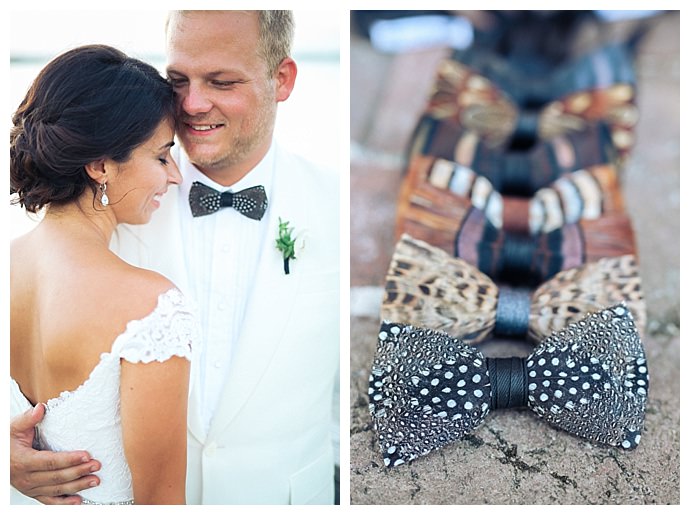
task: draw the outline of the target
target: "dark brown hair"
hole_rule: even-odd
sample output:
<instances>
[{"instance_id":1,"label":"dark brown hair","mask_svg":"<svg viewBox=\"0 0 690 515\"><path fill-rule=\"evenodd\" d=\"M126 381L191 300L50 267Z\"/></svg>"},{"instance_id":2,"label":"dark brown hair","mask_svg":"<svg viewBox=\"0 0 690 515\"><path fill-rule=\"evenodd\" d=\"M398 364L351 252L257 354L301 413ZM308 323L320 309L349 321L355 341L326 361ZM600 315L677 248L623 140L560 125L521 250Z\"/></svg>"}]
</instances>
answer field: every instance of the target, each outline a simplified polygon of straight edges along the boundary
<instances>
[{"instance_id":1,"label":"dark brown hair","mask_svg":"<svg viewBox=\"0 0 690 515\"><path fill-rule=\"evenodd\" d=\"M173 92L169 84L153 66L133 58L114 48L103 45L87 45L70 50L55 58L41 70L12 118L13 124L10 135L10 193L18 193L18 202L31 212L35 212L48 204L63 204L75 200L89 187L95 192L97 186L84 169L87 164L100 159L108 158L118 162L126 162L134 149L148 139L163 120L174 116Z\"/></svg>"}]
</instances>

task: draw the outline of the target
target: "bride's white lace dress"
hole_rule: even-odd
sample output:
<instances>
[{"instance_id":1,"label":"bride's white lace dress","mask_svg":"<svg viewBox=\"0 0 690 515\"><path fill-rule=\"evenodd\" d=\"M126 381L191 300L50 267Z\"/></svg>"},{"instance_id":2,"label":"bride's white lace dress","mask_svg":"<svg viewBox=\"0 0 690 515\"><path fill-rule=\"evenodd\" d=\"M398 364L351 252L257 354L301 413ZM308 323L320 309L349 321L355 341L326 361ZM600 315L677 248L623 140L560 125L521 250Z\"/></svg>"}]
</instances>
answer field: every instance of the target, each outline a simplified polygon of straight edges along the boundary
<instances>
[{"instance_id":1,"label":"bride's white lace dress","mask_svg":"<svg viewBox=\"0 0 690 515\"><path fill-rule=\"evenodd\" d=\"M44 419L37 428L37 437L41 448L57 451L87 450L92 457L102 462L102 469L97 473L101 481L99 486L80 492L85 504L131 504L133 500L131 473L124 454L120 413L120 367L121 359L134 363L162 362L176 355L191 360L191 349L198 341L199 330L193 310L179 290L173 288L159 296L157 307L148 315L142 319L129 322L124 332L115 339L110 352L102 353L98 364L84 383L75 390L61 393L59 397L47 401L47 411ZM11 379L11 400L22 412L32 407L15 380ZM161 420L161 431L165 431L165 423Z\"/></svg>"}]
</instances>

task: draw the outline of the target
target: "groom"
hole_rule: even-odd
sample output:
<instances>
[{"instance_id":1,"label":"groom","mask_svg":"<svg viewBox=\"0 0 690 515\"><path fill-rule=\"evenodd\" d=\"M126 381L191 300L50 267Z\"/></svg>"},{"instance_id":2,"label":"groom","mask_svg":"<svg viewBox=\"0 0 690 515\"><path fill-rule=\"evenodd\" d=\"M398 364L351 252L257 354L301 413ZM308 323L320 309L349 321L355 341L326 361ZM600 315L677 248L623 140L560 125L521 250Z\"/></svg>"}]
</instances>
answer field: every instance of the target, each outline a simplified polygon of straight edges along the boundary
<instances>
[{"instance_id":1,"label":"groom","mask_svg":"<svg viewBox=\"0 0 690 515\"><path fill-rule=\"evenodd\" d=\"M195 351L189 403L187 501L191 504L332 504L334 497L333 479L334 461L331 440L331 403L339 356L338 176L326 173L282 149L273 139L277 105L290 97L298 70L289 53L294 25L290 11L175 11L167 24L168 73L178 102L177 134L184 150L176 159L185 180L179 190L170 191L149 225L120 228L112 243L113 250L135 265L154 269L170 278L197 303L204 331L203 345ZM11 484L45 503L65 503L79 499L54 495L76 493L96 478L88 473L98 462L80 460L87 453L40 453L31 449L28 435L43 412L40 408L13 420L11 431ZM283 250L276 247L280 224L292 233L283 239ZM293 239L298 253L294 257L289 248ZM207 188L232 194L218 195Z\"/></svg>"}]
</instances>

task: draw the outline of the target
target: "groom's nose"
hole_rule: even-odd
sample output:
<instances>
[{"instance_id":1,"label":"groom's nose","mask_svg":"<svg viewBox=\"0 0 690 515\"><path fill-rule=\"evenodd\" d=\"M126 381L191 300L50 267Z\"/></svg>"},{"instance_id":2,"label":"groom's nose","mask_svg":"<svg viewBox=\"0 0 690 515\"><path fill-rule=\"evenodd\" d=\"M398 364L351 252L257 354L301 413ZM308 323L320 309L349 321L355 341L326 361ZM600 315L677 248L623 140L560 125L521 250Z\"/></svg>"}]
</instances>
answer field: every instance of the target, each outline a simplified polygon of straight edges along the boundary
<instances>
[{"instance_id":1,"label":"groom's nose","mask_svg":"<svg viewBox=\"0 0 690 515\"><path fill-rule=\"evenodd\" d=\"M180 93L181 107L184 112L189 115L192 116L210 111L212 107L212 103L209 98L203 85L198 85L191 82L186 90Z\"/></svg>"}]
</instances>

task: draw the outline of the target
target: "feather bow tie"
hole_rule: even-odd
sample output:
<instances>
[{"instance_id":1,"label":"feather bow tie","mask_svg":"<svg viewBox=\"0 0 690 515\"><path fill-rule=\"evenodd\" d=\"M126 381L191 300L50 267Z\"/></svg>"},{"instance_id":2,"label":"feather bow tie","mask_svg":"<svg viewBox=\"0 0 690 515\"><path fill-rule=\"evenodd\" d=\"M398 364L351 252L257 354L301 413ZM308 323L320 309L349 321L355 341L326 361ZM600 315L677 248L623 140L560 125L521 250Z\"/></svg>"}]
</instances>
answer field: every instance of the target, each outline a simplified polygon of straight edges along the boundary
<instances>
[{"instance_id":1,"label":"feather bow tie","mask_svg":"<svg viewBox=\"0 0 690 515\"><path fill-rule=\"evenodd\" d=\"M523 284L538 284L550 278L560 271L597 261L603 258L637 254L634 233L629 217L622 213L616 213L591 220L582 220L575 224L567 224L553 231L533 236L516 235L508 231L496 229L483 212L472 208L463 221L455 239L455 255L469 262L494 279Z\"/></svg>"},{"instance_id":2,"label":"feather bow tie","mask_svg":"<svg viewBox=\"0 0 690 515\"><path fill-rule=\"evenodd\" d=\"M539 341L588 313L616 303L625 302L641 332L646 324L646 312L636 260L632 255L604 259L560 272L533 291L498 286L490 278L462 259L454 258L441 250L404 234L397 244L386 277L384 299L381 308L381 319L447 332L469 344L477 344L492 333L497 336L521 336L525 334L533 341Z\"/></svg>"},{"instance_id":3,"label":"feather bow tie","mask_svg":"<svg viewBox=\"0 0 690 515\"><path fill-rule=\"evenodd\" d=\"M569 223L599 218L601 215L624 211L624 204L618 185L617 170L609 165L595 166L568 174L558 179L549 186L539 190L530 198L504 196L497 192L489 180L468 168L444 159L427 156L417 156L412 160L403 185L398 208L401 221L409 218L412 223L425 223L428 215L434 215L436 219L448 218L450 225L457 225L472 207L482 210L491 224L498 229L535 234L550 232Z\"/></svg>"},{"instance_id":4,"label":"feather bow tie","mask_svg":"<svg viewBox=\"0 0 690 515\"><path fill-rule=\"evenodd\" d=\"M564 174L595 165L618 162L621 158L612 143L609 127L601 122L589 123L582 131L563 134L537 143L529 150L513 151L506 148L492 148L473 131L463 127L456 122L447 119L439 120L424 115L417 126L411 142L411 157L418 154L433 156L453 161L472 170L488 179L499 193L523 196L531 196L540 188L547 186Z\"/></svg>"},{"instance_id":5,"label":"feather bow tie","mask_svg":"<svg viewBox=\"0 0 690 515\"><path fill-rule=\"evenodd\" d=\"M649 381L644 350L629 310L623 305L617 305L589 315L546 338L527 358L485 358L480 351L445 333L401 324L382 323L378 339L378 344L369 379L369 406L385 465L394 466L407 462L458 440L474 431L492 409L525 406L554 426L583 438L625 449L634 449L640 441L644 421Z\"/></svg>"},{"instance_id":6,"label":"feather bow tie","mask_svg":"<svg viewBox=\"0 0 690 515\"><path fill-rule=\"evenodd\" d=\"M433 118L454 120L463 126L476 132L490 145L499 146L516 140L533 142L538 139L547 139L566 132L583 130L591 121L601 120L611 127L613 143L621 154L627 154L634 143L633 129L638 119L638 111L634 103L634 74L629 59L618 47L607 47L542 79L523 76L516 71L508 73L496 66L489 66L482 70L493 74L486 77L474 66L451 59L442 62L437 73L437 78L426 112Z\"/></svg>"},{"instance_id":7,"label":"feather bow tie","mask_svg":"<svg viewBox=\"0 0 690 515\"><path fill-rule=\"evenodd\" d=\"M246 217L256 220L260 220L263 216L268 205L268 202L264 187L260 185L252 187L236 192L220 192L195 180L191 187L189 195L189 202L193 217L205 216L216 212L222 208L227 207L233 208Z\"/></svg>"},{"instance_id":8,"label":"feather bow tie","mask_svg":"<svg viewBox=\"0 0 690 515\"><path fill-rule=\"evenodd\" d=\"M634 85L636 81L635 64L635 44L633 40L625 42L605 44L579 56L573 54L536 73L533 68L526 68L509 57L503 56L491 50L472 47L465 50L457 50L450 56L450 60L461 63L481 76L488 78L496 88L509 95L514 102L522 106L529 105L543 105L578 91L603 89L618 84L627 84Z\"/></svg>"}]
</instances>

